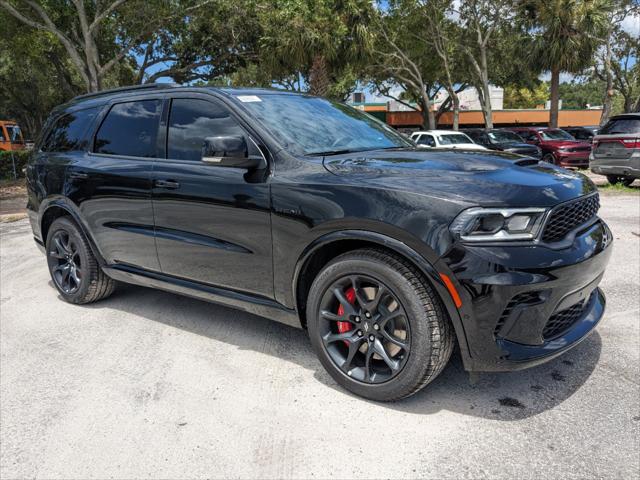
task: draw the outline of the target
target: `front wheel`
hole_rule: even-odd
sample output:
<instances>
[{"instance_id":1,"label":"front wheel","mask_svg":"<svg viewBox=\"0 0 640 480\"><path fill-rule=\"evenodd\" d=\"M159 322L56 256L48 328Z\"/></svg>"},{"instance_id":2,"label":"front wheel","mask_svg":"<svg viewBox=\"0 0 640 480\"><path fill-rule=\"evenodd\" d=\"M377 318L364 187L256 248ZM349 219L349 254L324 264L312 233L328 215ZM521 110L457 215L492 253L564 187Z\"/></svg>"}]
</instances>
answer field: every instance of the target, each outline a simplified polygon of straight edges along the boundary
<instances>
[{"instance_id":1,"label":"front wheel","mask_svg":"<svg viewBox=\"0 0 640 480\"><path fill-rule=\"evenodd\" d=\"M621 184L626 187L628 187L633 183L635 179L631 177L626 176L612 175L607 175L606 177L609 183L613 185L620 183Z\"/></svg>"},{"instance_id":2,"label":"front wheel","mask_svg":"<svg viewBox=\"0 0 640 480\"><path fill-rule=\"evenodd\" d=\"M307 322L312 345L324 367L339 384L358 395L377 401L393 401L412 395L432 381L442 370L449 360L454 345L454 336L451 324L438 297L419 271L401 257L377 249L363 249L344 254L331 261L318 275L312 284L307 304Z\"/></svg>"},{"instance_id":3,"label":"front wheel","mask_svg":"<svg viewBox=\"0 0 640 480\"><path fill-rule=\"evenodd\" d=\"M543 156L542 160L548 163L555 164L556 164L556 161L554 156L552 153L548 153Z\"/></svg>"}]
</instances>

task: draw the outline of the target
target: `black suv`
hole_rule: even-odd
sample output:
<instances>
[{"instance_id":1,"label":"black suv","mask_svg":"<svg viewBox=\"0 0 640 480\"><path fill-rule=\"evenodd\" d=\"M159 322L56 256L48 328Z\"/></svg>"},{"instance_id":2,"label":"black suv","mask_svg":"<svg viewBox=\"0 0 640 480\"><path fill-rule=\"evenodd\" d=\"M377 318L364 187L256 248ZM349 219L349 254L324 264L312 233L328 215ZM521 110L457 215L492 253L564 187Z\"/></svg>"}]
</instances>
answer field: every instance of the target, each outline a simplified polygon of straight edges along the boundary
<instances>
[{"instance_id":1,"label":"black suv","mask_svg":"<svg viewBox=\"0 0 640 480\"><path fill-rule=\"evenodd\" d=\"M598 286L611 252L611 232L597 214L600 199L592 182L585 177L537 160L498 151L420 150L395 131L361 111L317 97L267 90L146 86L82 96L53 111L28 166L29 214L35 240L44 249L54 286L65 301L82 304L102 299L113 293L116 282L141 284L235 307L306 329L322 364L341 385L358 394L375 400L393 400L411 395L433 380L443 369L457 343L466 369L473 371L514 370L538 364L565 352L591 332L603 316L605 298Z\"/></svg>"},{"instance_id":2,"label":"black suv","mask_svg":"<svg viewBox=\"0 0 640 480\"><path fill-rule=\"evenodd\" d=\"M537 146L526 143L520 136L513 132L507 130L495 129L489 129L489 130L477 128L478 129L467 129L461 130L466 134L475 142L489 149L518 154L540 159L542 155L541 149Z\"/></svg>"}]
</instances>

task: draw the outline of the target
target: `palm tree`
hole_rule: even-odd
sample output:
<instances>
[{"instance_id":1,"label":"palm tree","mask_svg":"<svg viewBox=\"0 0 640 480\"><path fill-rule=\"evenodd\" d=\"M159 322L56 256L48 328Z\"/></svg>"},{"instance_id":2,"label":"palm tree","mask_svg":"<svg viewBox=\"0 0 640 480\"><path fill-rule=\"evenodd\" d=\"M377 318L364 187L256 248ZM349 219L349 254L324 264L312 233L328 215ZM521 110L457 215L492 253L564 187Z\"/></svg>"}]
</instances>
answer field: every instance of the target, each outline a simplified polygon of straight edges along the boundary
<instances>
[{"instance_id":1,"label":"palm tree","mask_svg":"<svg viewBox=\"0 0 640 480\"><path fill-rule=\"evenodd\" d=\"M607 14L615 0L530 0L524 3L527 16L532 22L534 40L529 59L533 66L541 70L551 72L550 103L550 127L558 127L559 90L560 74L564 72L575 74L581 73L592 64L595 51L601 43L602 34L607 26Z\"/></svg>"}]
</instances>

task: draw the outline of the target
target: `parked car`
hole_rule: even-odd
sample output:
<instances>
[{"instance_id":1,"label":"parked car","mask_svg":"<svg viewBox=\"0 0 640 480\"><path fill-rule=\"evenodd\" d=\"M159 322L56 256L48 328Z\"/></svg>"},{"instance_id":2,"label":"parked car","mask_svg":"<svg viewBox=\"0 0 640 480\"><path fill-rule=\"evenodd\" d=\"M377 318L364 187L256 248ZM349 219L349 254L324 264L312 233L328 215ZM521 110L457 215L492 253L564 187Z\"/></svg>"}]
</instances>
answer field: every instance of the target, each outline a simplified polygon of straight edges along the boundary
<instances>
[{"instance_id":1,"label":"parked car","mask_svg":"<svg viewBox=\"0 0 640 480\"><path fill-rule=\"evenodd\" d=\"M478 150L486 150L486 148L476 143L464 133L458 131L440 130L415 131L410 138L421 148L457 149Z\"/></svg>"},{"instance_id":2,"label":"parked car","mask_svg":"<svg viewBox=\"0 0 640 480\"><path fill-rule=\"evenodd\" d=\"M14 121L4 121L0 120L0 151L21 150L25 148L25 144L20 127Z\"/></svg>"},{"instance_id":3,"label":"parked car","mask_svg":"<svg viewBox=\"0 0 640 480\"><path fill-rule=\"evenodd\" d=\"M491 150L504 151L517 154L524 155L539 159L543 157L541 151L537 146L528 144L517 134L506 130L496 129L487 130L478 128L476 129L465 129L464 133L470 137L474 142Z\"/></svg>"},{"instance_id":4,"label":"parked car","mask_svg":"<svg viewBox=\"0 0 640 480\"><path fill-rule=\"evenodd\" d=\"M148 85L86 95L54 110L27 167L28 211L35 240L45 253L52 281L62 300L84 305L110 296L117 281L166 290L238 308L306 329L322 364L337 382L356 394L384 402L410 396L439 376L457 342L465 368L471 371L515 370L539 364L565 352L591 333L603 316L606 300L598 285L611 253L612 234L598 215L598 191L588 177L505 152L485 151L478 162L476 151L419 149L388 126L358 110L317 97L272 90Z\"/></svg>"},{"instance_id":5,"label":"parked car","mask_svg":"<svg viewBox=\"0 0 640 480\"><path fill-rule=\"evenodd\" d=\"M561 129L568 133L577 140L591 141L594 136L597 132L599 127L564 127Z\"/></svg>"},{"instance_id":6,"label":"parked car","mask_svg":"<svg viewBox=\"0 0 640 480\"><path fill-rule=\"evenodd\" d=\"M611 184L620 183L628 186L640 177L640 113L630 113L612 117L593 139L593 151L590 158L590 167L592 172L605 175Z\"/></svg>"},{"instance_id":7,"label":"parked car","mask_svg":"<svg viewBox=\"0 0 640 480\"><path fill-rule=\"evenodd\" d=\"M589 155L591 151L591 143L574 139L570 134L560 129L528 127L510 128L510 130L521 136L527 143L538 146L541 150L543 160L556 165L564 167L571 167L586 168L589 164Z\"/></svg>"}]
</instances>

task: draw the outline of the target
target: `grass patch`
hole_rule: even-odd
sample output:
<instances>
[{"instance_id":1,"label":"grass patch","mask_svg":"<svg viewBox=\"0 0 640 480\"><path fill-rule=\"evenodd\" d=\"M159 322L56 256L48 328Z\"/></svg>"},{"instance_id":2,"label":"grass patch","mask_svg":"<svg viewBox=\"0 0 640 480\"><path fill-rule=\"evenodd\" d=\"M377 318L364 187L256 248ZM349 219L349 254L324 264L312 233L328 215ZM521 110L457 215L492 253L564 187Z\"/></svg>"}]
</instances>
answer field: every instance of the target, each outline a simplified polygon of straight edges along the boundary
<instances>
[{"instance_id":1,"label":"grass patch","mask_svg":"<svg viewBox=\"0 0 640 480\"><path fill-rule=\"evenodd\" d=\"M608 183L604 185L599 186L598 188L601 193L616 195L640 195L640 186L637 181L634 185L627 187L620 183L614 184L613 185Z\"/></svg>"}]
</instances>

